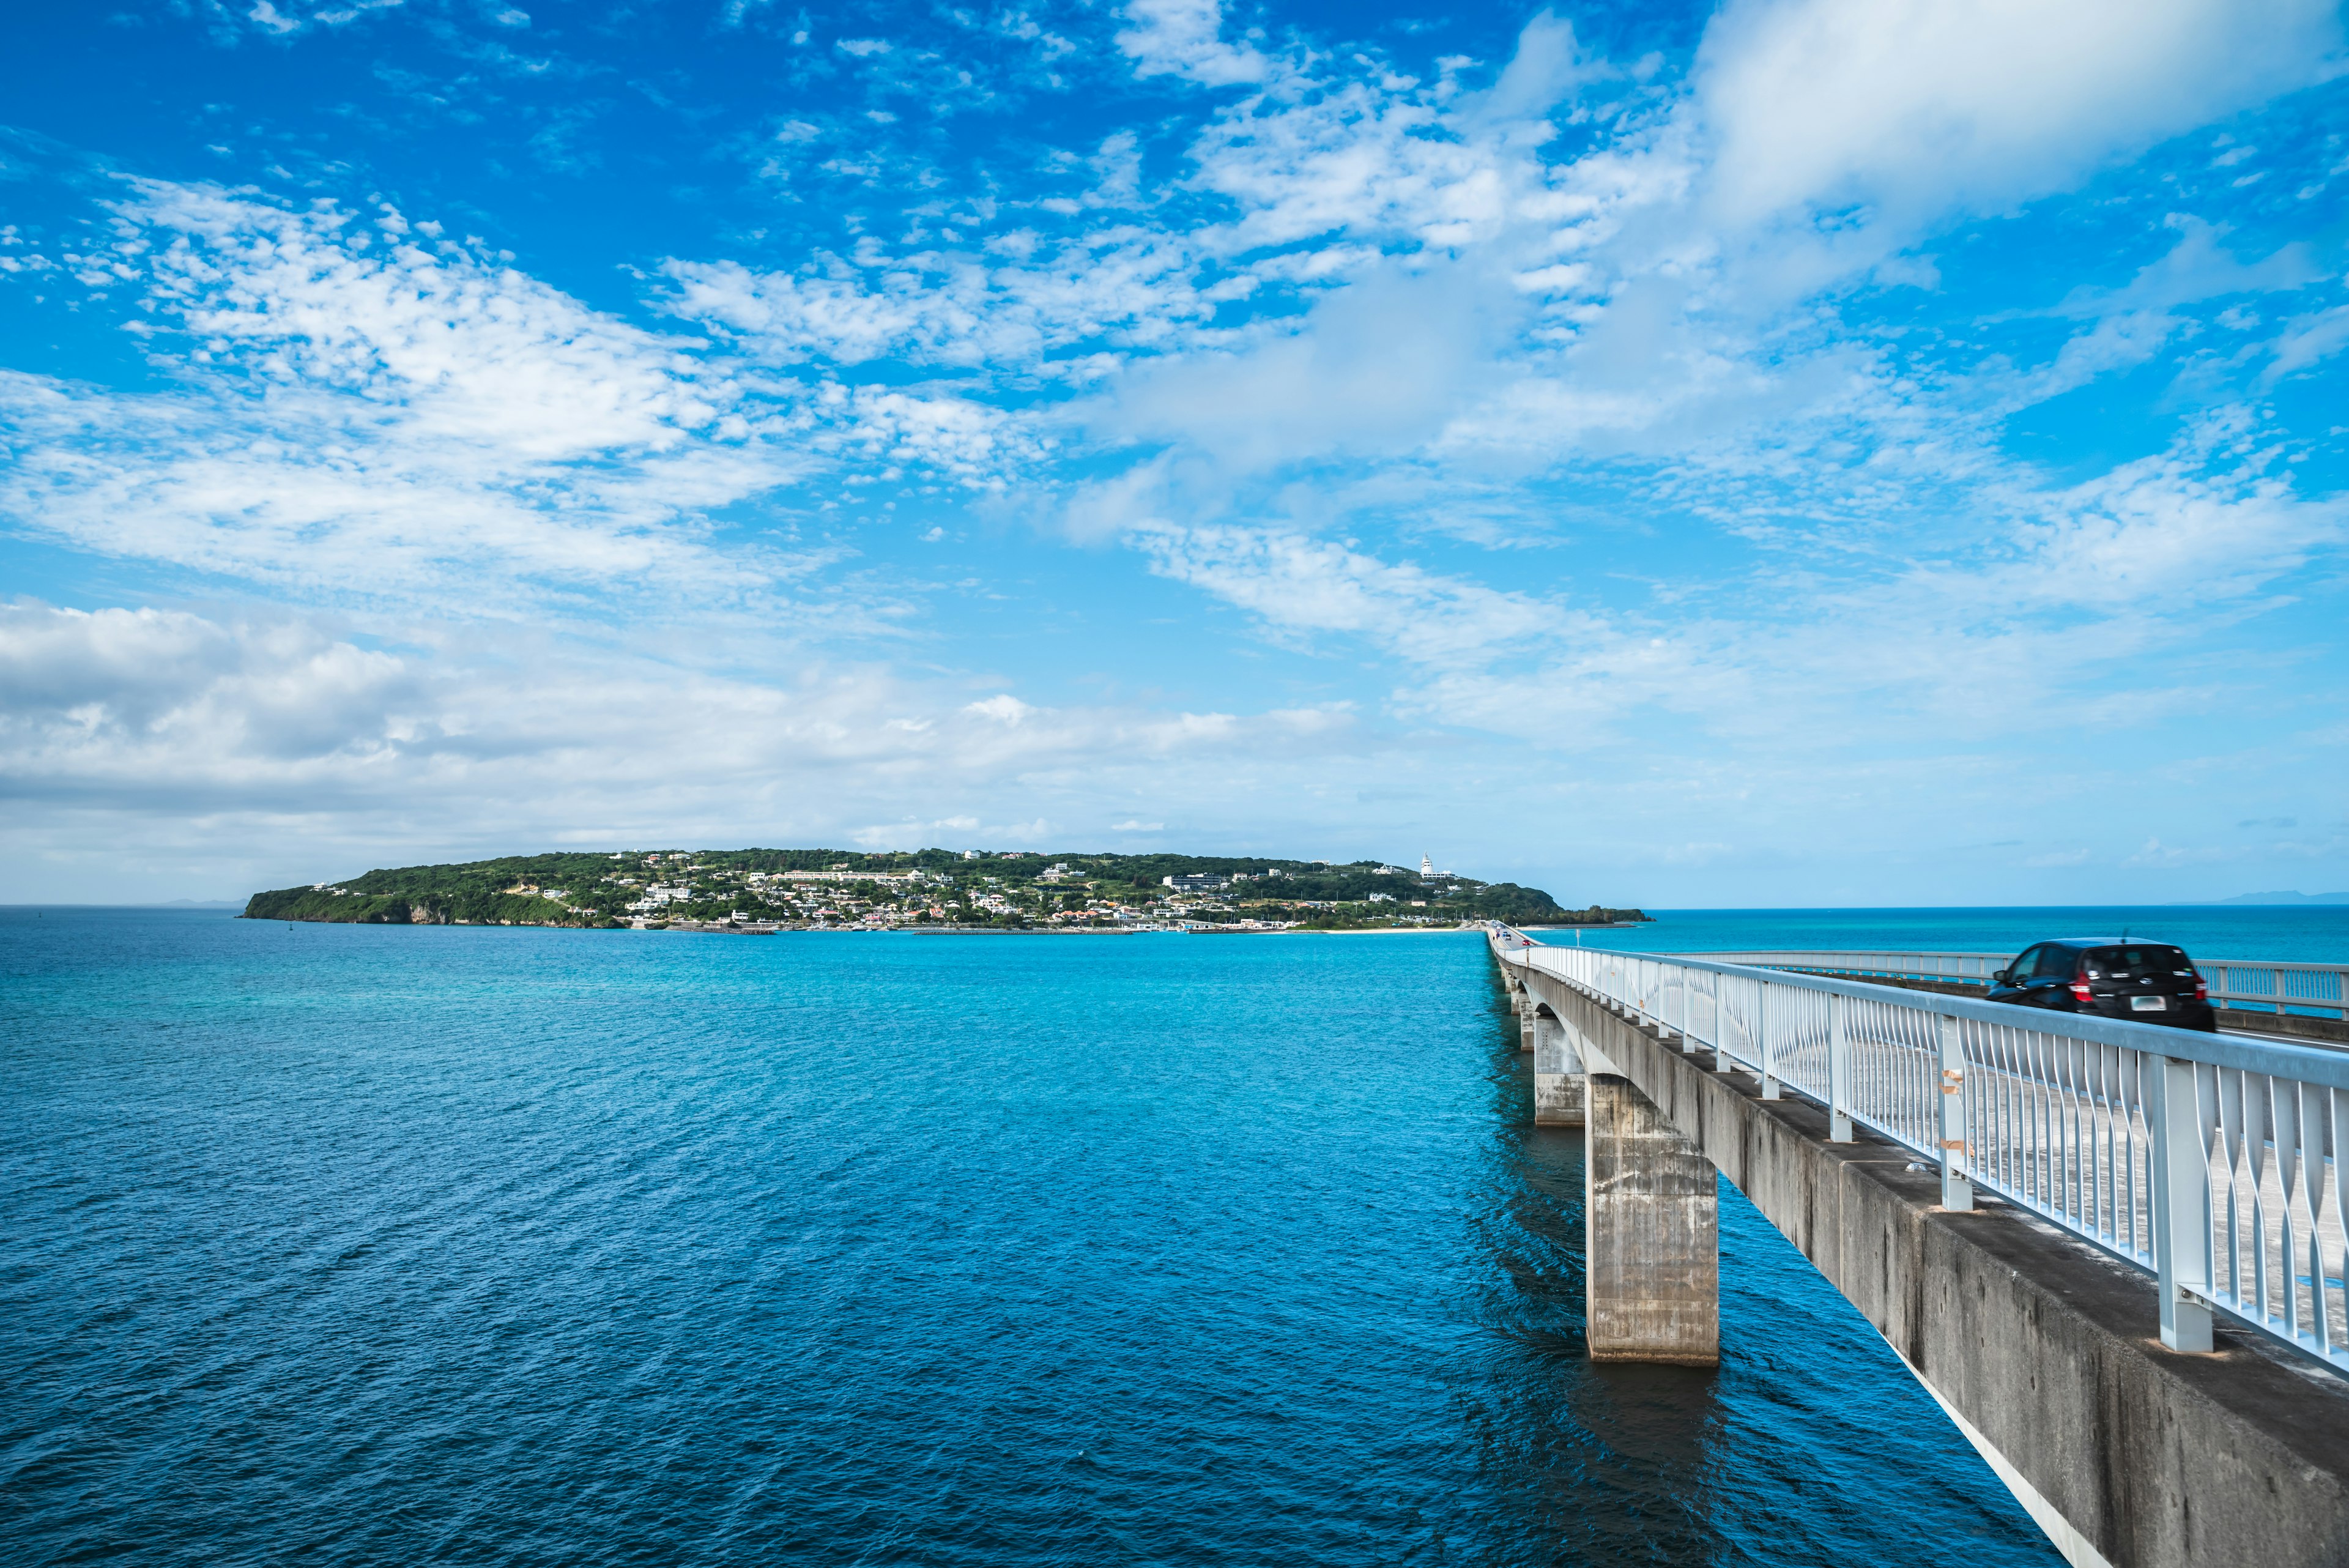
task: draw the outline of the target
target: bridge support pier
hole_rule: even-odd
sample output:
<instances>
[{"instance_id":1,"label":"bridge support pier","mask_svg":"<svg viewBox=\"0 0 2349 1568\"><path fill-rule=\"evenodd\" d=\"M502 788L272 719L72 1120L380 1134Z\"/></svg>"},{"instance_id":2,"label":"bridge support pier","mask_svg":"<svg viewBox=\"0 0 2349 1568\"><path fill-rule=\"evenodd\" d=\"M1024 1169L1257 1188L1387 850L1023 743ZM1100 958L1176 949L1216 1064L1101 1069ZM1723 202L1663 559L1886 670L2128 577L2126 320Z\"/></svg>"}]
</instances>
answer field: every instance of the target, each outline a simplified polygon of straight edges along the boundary
<instances>
[{"instance_id":1,"label":"bridge support pier","mask_svg":"<svg viewBox=\"0 0 2349 1568\"><path fill-rule=\"evenodd\" d=\"M1587 1339L1591 1358L1713 1366L1720 1362L1718 1189L1715 1168L1626 1077L1592 1071L1586 1075Z\"/></svg>"},{"instance_id":2,"label":"bridge support pier","mask_svg":"<svg viewBox=\"0 0 2349 1568\"><path fill-rule=\"evenodd\" d=\"M1579 1127L1585 1125L1586 1070L1578 1042L1570 1026L1544 1008L1533 1018L1533 1083L1536 1126Z\"/></svg>"}]
</instances>

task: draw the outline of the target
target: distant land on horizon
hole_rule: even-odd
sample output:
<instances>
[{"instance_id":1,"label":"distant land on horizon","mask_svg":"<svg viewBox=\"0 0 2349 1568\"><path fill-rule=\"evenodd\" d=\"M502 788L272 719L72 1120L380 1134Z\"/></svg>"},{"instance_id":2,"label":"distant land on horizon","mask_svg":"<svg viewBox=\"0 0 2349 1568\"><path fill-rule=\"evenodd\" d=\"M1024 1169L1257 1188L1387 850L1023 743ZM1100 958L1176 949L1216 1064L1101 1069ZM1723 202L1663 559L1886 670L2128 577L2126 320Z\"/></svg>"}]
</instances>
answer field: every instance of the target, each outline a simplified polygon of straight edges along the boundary
<instances>
[{"instance_id":1,"label":"distant land on horizon","mask_svg":"<svg viewBox=\"0 0 2349 1568\"><path fill-rule=\"evenodd\" d=\"M1426 927L1495 919L1518 925L1607 925L1647 920L1640 909L1564 909L1545 890L1368 860L1348 863L1244 857L928 849L910 852L753 848L691 851L575 851L370 871L359 877L254 894L244 918L339 923L538 925L603 928L729 925L1048 929L1160 928L1170 922L1218 929L1347 929Z\"/></svg>"}]
</instances>

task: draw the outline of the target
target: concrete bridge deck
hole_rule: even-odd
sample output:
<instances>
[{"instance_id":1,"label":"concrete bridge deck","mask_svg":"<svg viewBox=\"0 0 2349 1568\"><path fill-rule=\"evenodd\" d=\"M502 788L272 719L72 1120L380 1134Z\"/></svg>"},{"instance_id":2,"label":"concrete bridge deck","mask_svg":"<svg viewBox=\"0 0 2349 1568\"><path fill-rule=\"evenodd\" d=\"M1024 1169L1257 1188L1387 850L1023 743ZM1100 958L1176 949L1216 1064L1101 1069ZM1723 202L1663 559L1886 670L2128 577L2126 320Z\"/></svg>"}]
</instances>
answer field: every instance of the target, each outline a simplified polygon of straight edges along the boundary
<instances>
[{"instance_id":1,"label":"concrete bridge deck","mask_svg":"<svg viewBox=\"0 0 2349 1568\"><path fill-rule=\"evenodd\" d=\"M1733 1183L1873 1324L2075 1564L2349 1563L2349 1308L2341 1282L2341 1148L2349 1145L2349 1056L2088 1020L2064 1036L1985 1002L1691 959L1544 948L1499 927L1493 944L1534 1052L1537 1120L1586 1124L1591 1346L1595 1356L1706 1362L1719 1353L1713 1171Z\"/></svg>"}]
</instances>

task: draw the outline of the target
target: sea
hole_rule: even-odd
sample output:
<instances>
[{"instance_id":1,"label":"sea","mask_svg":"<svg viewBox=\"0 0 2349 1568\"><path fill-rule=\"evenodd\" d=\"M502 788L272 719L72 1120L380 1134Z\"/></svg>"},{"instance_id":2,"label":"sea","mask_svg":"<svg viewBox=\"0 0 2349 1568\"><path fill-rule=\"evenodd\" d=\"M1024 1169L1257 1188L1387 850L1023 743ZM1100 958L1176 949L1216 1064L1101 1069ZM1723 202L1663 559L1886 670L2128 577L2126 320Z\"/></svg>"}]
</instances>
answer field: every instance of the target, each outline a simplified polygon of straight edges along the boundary
<instances>
[{"instance_id":1,"label":"sea","mask_svg":"<svg viewBox=\"0 0 2349 1568\"><path fill-rule=\"evenodd\" d=\"M664 1564L2034 1564L2061 1559L1868 1324L1729 1187L1722 1203L1723 1363L1715 1370L1592 1365L1583 1352L1580 1135L1531 1126L1527 1071L1480 935L929 936L807 932L756 937L491 928L284 925L206 910L0 909L0 1557L9 1563ZM1663 950L1788 945L1993 948L2122 924L2115 910L1663 912L1654 925L1580 939ZM2349 909L2149 911L2142 931L2219 955L2349 959Z\"/></svg>"}]
</instances>

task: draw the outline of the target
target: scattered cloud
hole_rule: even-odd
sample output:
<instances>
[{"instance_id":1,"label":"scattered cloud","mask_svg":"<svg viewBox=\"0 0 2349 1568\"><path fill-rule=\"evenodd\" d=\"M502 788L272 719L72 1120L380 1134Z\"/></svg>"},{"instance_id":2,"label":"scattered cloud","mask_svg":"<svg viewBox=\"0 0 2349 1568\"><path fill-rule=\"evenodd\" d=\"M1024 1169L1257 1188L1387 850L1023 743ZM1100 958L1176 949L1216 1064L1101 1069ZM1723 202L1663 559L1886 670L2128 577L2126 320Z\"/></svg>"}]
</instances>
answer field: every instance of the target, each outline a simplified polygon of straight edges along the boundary
<instances>
[{"instance_id":1,"label":"scattered cloud","mask_svg":"<svg viewBox=\"0 0 2349 1568\"><path fill-rule=\"evenodd\" d=\"M316 29L341 28L372 13L398 9L405 0L284 0L283 7L270 0L256 0L243 13L243 17L256 31L281 38ZM503 16L510 14L526 23L528 17L516 10L492 17L501 25L508 25Z\"/></svg>"},{"instance_id":2,"label":"scattered cloud","mask_svg":"<svg viewBox=\"0 0 2349 1568\"><path fill-rule=\"evenodd\" d=\"M1546 9L1494 60L1336 42L1205 0L1136 0L1113 13L960 12L837 37L762 0L735 0L692 23L732 49L790 49L791 109L740 114L643 70L643 99L672 119L665 167L737 170L748 195L703 178L610 254L533 254L504 173L436 186L431 212L222 119L202 132L222 170L267 143L283 160L211 184L99 169L9 177L64 193L46 227L0 229L0 300L99 326L114 348L0 370L0 515L16 543L119 573L122 609L17 605L5 621L6 786L28 801L214 802L219 810L376 811L435 788L626 823L646 757L698 759L663 805L895 844L897 835L1228 824L1244 801L1304 819L1425 821L1394 759L1441 745L1455 786L1640 822L1593 848L1718 869L1749 830L1783 845L1932 801L1976 843L2100 793L2079 732L2186 800L2230 768L2285 774L2344 732L2329 631L2349 490L2331 397L2349 328L2340 259L2282 192L2330 188L2339 158L2294 129L2340 71L2340 16L2314 0L1951 8L1920 0L1729 0L1687 49L1611 59ZM522 10L274 0L207 14L214 34L298 51L368 17L409 113L464 113L512 128L503 158L616 179L606 113L575 88L624 64L536 29ZM2191 824L2139 814L2031 864L2155 875L2201 863ZM2188 743L2251 712L2295 715L2264 763ZM986 104L1020 130L936 136L936 117ZM538 76L572 84L563 103L502 98Z\"/></svg>"},{"instance_id":3,"label":"scattered cloud","mask_svg":"<svg viewBox=\"0 0 2349 1568\"><path fill-rule=\"evenodd\" d=\"M1717 150L1706 182L1711 205L1731 223L1749 223L1805 209L1868 208L1902 234L1950 208L1988 213L2070 185L2105 162L2294 88L2323 79L2341 47L2337 10L2325 1L2086 0L2054 12L2017 0L1957 8L1920 0L1732 0L1708 26L1695 70L1700 114Z\"/></svg>"},{"instance_id":4,"label":"scattered cloud","mask_svg":"<svg viewBox=\"0 0 2349 1568\"><path fill-rule=\"evenodd\" d=\"M1134 61L1136 76L1174 74L1207 86L1227 86L1261 81L1270 71L1269 62L1253 47L1226 43L1221 36L1223 23L1219 0L1132 0L1123 12L1130 27L1117 35L1117 46Z\"/></svg>"},{"instance_id":5,"label":"scattered cloud","mask_svg":"<svg viewBox=\"0 0 2349 1568\"><path fill-rule=\"evenodd\" d=\"M665 338L597 312L388 206L365 216L326 203L298 211L221 189L140 181L112 204L113 242L88 261L137 296L144 313L129 322L169 389L119 392L18 373L0 373L0 413L24 454L0 483L0 506L22 526L102 554L170 563L202 573L350 593L438 594L494 579L524 595L630 581L737 594L791 576L791 560L710 549L699 514L776 488L807 465L791 446L806 424L698 365L688 343Z\"/></svg>"},{"instance_id":6,"label":"scattered cloud","mask_svg":"<svg viewBox=\"0 0 2349 1568\"><path fill-rule=\"evenodd\" d=\"M526 664L492 644L364 648L315 618L218 619L184 611L70 609L22 601L0 607L0 783L22 830L96 811L321 824L413 844L536 836L555 821L628 842L662 836L669 824L691 822L693 837L719 838L746 829L916 846L950 835L1025 844L1050 837L1052 816L905 814L899 824L871 826L870 812L925 799L941 777L969 798L1080 800L1102 784L1203 800L1231 790L1231 763L1245 757L1267 797L1305 787L1306 772L1369 742L1337 714L1164 714L1134 708L1041 709L1004 694L965 702L947 681L917 685L873 665L812 669L785 682L735 679L641 659L618 661L540 646Z\"/></svg>"}]
</instances>

